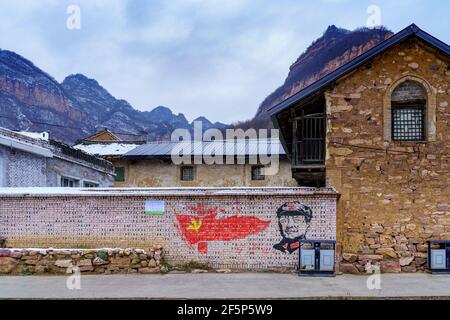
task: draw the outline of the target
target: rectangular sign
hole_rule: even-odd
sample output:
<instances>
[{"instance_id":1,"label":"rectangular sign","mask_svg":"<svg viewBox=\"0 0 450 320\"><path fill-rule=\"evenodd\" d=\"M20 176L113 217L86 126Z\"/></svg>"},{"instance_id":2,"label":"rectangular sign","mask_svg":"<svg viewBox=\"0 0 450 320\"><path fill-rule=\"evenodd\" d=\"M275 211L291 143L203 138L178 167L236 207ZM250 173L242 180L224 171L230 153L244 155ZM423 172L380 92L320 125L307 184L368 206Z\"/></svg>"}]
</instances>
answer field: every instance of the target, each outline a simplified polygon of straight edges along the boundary
<instances>
[{"instance_id":1,"label":"rectangular sign","mask_svg":"<svg viewBox=\"0 0 450 320\"><path fill-rule=\"evenodd\" d=\"M164 215L165 213L165 201L155 200L145 200L145 214L154 215Z\"/></svg>"}]
</instances>

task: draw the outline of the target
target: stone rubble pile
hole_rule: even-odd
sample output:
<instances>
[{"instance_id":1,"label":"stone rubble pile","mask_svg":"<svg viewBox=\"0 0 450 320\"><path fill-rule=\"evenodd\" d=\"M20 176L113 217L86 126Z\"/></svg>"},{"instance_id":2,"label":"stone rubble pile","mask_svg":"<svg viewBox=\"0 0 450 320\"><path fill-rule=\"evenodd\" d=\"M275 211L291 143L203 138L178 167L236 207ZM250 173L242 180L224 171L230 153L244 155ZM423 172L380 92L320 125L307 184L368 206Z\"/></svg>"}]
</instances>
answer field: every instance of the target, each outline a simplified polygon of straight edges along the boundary
<instances>
[{"instance_id":1,"label":"stone rubble pile","mask_svg":"<svg viewBox=\"0 0 450 320\"><path fill-rule=\"evenodd\" d=\"M163 249L159 247L157 248L151 248L147 250L130 248L124 249L55 249L51 248L47 249L0 249L0 274L34 274L57 273L72 273L78 270L81 272L102 274L123 273L160 273L163 259Z\"/></svg>"}]
</instances>

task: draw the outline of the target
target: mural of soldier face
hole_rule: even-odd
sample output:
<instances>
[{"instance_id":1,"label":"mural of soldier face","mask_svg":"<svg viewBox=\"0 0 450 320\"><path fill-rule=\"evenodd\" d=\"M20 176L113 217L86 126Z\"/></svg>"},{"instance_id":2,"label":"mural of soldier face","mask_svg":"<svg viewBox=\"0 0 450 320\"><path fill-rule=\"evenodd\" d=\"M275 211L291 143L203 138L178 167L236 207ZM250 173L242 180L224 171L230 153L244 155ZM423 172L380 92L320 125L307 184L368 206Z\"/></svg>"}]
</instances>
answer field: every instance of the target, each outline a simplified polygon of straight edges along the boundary
<instances>
[{"instance_id":1,"label":"mural of soldier face","mask_svg":"<svg viewBox=\"0 0 450 320\"><path fill-rule=\"evenodd\" d=\"M298 249L300 245L299 241L306 238L312 218L312 211L310 207L299 202L290 202L283 205L277 210L277 214L280 233L283 238L280 243L274 245L274 248L283 252L287 252L291 253Z\"/></svg>"},{"instance_id":2,"label":"mural of soldier face","mask_svg":"<svg viewBox=\"0 0 450 320\"><path fill-rule=\"evenodd\" d=\"M310 226L310 224L306 221L306 217L302 215L284 215L279 218L280 231L283 237L287 239L305 238L307 232Z\"/></svg>"}]
</instances>

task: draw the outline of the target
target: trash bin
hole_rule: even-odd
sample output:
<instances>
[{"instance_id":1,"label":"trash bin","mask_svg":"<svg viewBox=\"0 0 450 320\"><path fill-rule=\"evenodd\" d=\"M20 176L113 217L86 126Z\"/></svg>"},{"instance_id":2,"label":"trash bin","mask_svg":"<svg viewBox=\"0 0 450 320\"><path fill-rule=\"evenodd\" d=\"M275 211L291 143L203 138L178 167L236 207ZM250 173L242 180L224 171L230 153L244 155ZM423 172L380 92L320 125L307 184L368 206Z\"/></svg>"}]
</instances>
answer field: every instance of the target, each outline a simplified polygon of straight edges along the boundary
<instances>
[{"instance_id":1,"label":"trash bin","mask_svg":"<svg viewBox=\"0 0 450 320\"><path fill-rule=\"evenodd\" d=\"M432 274L450 274L450 240L428 240L428 267Z\"/></svg>"},{"instance_id":2,"label":"trash bin","mask_svg":"<svg viewBox=\"0 0 450 320\"><path fill-rule=\"evenodd\" d=\"M332 240L300 240L299 261L299 265L298 272L299 276L335 276L335 251L336 241Z\"/></svg>"}]
</instances>

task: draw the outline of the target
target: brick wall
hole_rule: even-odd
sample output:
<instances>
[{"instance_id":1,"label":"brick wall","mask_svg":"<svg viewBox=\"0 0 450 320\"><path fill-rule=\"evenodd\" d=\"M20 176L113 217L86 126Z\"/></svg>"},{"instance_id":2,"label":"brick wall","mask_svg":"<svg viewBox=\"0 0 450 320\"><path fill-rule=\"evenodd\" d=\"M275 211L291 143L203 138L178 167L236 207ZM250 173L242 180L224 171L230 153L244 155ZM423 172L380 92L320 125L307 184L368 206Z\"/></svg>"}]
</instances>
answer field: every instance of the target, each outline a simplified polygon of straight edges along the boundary
<instances>
[{"instance_id":1,"label":"brick wall","mask_svg":"<svg viewBox=\"0 0 450 320\"><path fill-rule=\"evenodd\" d=\"M179 190L161 189L132 191L128 190L86 191L74 192L68 195L54 188L51 195L40 190L40 194L23 195L18 193L0 196L0 235L6 237L8 247L94 247L142 247L161 246L164 250L166 260L171 263L199 262L218 268L248 269L289 268L297 265L298 253L293 245L291 254L287 251L283 252L274 248L275 244L285 244L281 235L276 211L286 203L295 202L303 204L311 209L312 217L305 237L309 239L335 239L335 216L337 193L332 189L322 189L318 190L302 188L286 189L183 189ZM144 200L165 201L165 215L149 215L144 213Z\"/></svg>"},{"instance_id":2,"label":"brick wall","mask_svg":"<svg viewBox=\"0 0 450 320\"><path fill-rule=\"evenodd\" d=\"M43 187L47 185L46 171L47 167L46 158L34 155L30 153L23 152L19 150L15 150L11 154L11 150L0 145L0 151L2 159L2 166L0 167L3 182L3 186L12 187L32 186L39 187Z\"/></svg>"}]
</instances>

